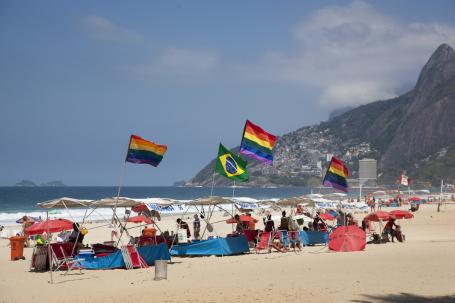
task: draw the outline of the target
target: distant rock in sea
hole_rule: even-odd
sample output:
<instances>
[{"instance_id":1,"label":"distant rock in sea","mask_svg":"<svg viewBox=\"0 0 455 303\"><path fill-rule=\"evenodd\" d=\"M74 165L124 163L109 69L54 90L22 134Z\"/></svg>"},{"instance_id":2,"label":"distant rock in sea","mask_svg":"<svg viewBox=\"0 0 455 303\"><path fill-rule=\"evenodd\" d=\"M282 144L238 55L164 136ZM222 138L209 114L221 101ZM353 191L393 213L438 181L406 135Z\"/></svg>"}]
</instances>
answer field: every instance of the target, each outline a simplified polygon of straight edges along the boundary
<instances>
[{"instance_id":1,"label":"distant rock in sea","mask_svg":"<svg viewBox=\"0 0 455 303\"><path fill-rule=\"evenodd\" d=\"M35 187L37 186L34 182L29 180L23 179L23 180L15 184L15 186L20 187Z\"/></svg>"},{"instance_id":2,"label":"distant rock in sea","mask_svg":"<svg viewBox=\"0 0 455 303\"><path fill-rule=\"evenodd\" d=\"M66 185L61 181L49 181L49 182L41 184L40 186L45 187L65 187Z\"/></svg>"}]
</instances>

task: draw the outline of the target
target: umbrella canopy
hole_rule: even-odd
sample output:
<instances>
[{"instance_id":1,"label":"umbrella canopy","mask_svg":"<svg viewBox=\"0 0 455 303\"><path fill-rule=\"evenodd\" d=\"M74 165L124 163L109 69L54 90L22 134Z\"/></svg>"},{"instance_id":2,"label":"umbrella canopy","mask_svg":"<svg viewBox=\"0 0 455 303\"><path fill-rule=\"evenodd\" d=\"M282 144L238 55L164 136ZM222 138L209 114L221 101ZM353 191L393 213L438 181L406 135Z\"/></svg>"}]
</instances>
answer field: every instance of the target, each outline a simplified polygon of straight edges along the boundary
<instances>
[{"instance_id":1,"label":"umbrella canopy","mask_svg":"<svg viewBox=\"0 0 455 303\"><path fill-rule=\"evenodd\" d=\"M207 206L212 205L210 206L221 204L228 204L235 203L235 201L226 198L215 196L211 196L213 197L208 197L196 199L192 201L185 203L187 205Z\"/></svg>"},{"instance_id":2,"label":"umbrella canopy","mask_svg":"<svg viewBox=\"0 0 455 303\"><path fill-rule=\"evenodd\" d=\"M45 202L38 203L37 206L41 208L52 209L76 208L84 208L91 204L93 200L86 200L70 198L66 197L62 197L57 199L45 201Z\"/></svg>"},{"instance_id":3,"label":"umbrella canopy","mask_svg":"<svg viewBox=\"0 0 455 303\"><path fill-rule=\"evenodd\" d=\"M149 207L145 204L144 203L133 207L132 208L133 211L138 213L139 216L142 216L140 215L150 218L157 218L159 222L161 219L160 215L158 211L149 209Z\"/></svg>"},{"instance_id":4,"label":"umbrella canopy","mask_svg":"<svg viewBox=\"0 0 455 303\"><path fill-rule=\"evenodd\" d=\"M127 222L137 223L141 223L152 224L153 222L154 221L150 218L142 215L137 216L129 217L127 220Z\"/></svg>"},{"instance_id":5,"label":"umbrella canopy","mask_svg":"<svg viewBox=\"0 0 455 303\"><path fill-rule=\"evenodd\" d=\"M51 220L43 221L33 224L28 230L28 234L32 235L47 233L49 231L50 233L54 233L59 232L65 230L69 230L73 229L73 222L69 220L65 219L55 219Z\"/></svg>"},{"instance_id":6,"label":"umbrella canopy","mask_svg":"<svg viewBox=\"0 0 455 303\"><path fill-rule=\"evenodd\" d=\"M276 205L281 206L291 206L295 207L299 204L304 204L307 206L314 206L314 201L311 199L307 197L291 197L289 198L284 198L279 200L275 202Z\"/></svg>"},{"instance_id":7,"label":"umbrella canopy","mask_svg":"<svg viewBox=\"0 0 455 303\"><path fill-rule=\"evenodd\" d=\"M397 219L410 219L414 217L414 216L411 212L403 210L392 210L394 211L390 211L390 214L394 216Z\"/></svg>"},{"instance_id":8,"label":"umbrella canopy","mask_svg":"<svg viewBox=\"0 0 455 303\"><path fill-rule=\"evenodd\" d=\"M250 216L244 215L240 215L240 221L243 222L248 222L257 223L258 221L258 220ZM226 220L227 225L228 224L232 224L237 223L235 219L231 217L230 219Z\"/></svg>"},{"instance_id":9,"label":"umbrella canopy","mask_svg":"<svg viewBox=\"0 0 455 303\"><path fill-rule=\"evenodd\" d=\"M320 216L319 217L324 220L335 220L335 217L327 213L322 213L318 215Z\"/></svg>"},{"instance_id":10,"label":"umbrella canopy","mask_svg":"<svg viewBox=\"0 0 455 303\"><path fill-rule=\"evenodd\" d=\"M418 197L417 197L413 196L415 197L411 197L407 200L410 201L420 201L423 199Z\"/></svg>"},{"instance_id":11,"label":"umbrella canopy","mask_svg":"<svg viewBox=\"0 0 455 303\"><path fill-rule=\"evenodd\" d=\"M329 238L329 249L334 251L343 252L361 251L365 249L366 243L366 234L363 230L358 227L354 225L348 226L341 226L336 229L330 233Z\"/></svg>"},{"instance_id":12,"label":"umbrella canopy","mask_svg":"<svg viewBox=\"0 0 455 303\"><path fill-rule=\"evenodd\" d=\"M22 217L15 222L21 224L25 222L25 221L34 223L35 222L39 222L40 220L39 218L27 216L25 216L23 217ZM26 217L26 220L24 220L24 218L25 217Z\"/></svg>"},{"instance_id":13,"label":"umbrella canopy","mask_svg":"<svg viewBox=\"0 0 455 303\"><path fill-rule=\"evenodd\" d=\"M394 215L388 212L382 211L377 211L372 213L371 213L364 218L364 220L369 221L376 221L374 222L383 221L388 221L389 219L393 219L395 218Z\"/></svg>"}]
</instances>

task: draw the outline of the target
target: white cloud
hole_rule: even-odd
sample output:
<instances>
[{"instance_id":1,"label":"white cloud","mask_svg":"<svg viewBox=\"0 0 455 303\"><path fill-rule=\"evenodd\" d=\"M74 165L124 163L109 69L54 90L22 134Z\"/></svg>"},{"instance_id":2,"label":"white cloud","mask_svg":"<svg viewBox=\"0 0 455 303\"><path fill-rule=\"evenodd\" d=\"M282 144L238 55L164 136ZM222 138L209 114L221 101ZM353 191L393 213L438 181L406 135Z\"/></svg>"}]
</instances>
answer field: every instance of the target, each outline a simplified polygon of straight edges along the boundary
<instances>
[{"instance_id":1,"label":"white cloud","mask_svg":"<svg viewBox=\"0 0 455 303\"><path fill-rule=\"evenodd\" d=\"M217 53L212 51L176 48L172 47L162 50L150 63L135 67L135 71L146 76L159 77L176 76L185 78L206 76L211 74L219 65L219 57Z\"/></svg>"},{"instance_id":2,"label":"white cloud","mask_svg":"<svg viewBox=\"0 0 455 303\"><path fill-rule=\"evenodd\" d=\"M85 30L93 37L97 39L109 41L122 42L143 42L144 38L141 34L118 25L101 16L92 15L83 18L81 22Z\"/></svg>"},{"instance_id":3,"label":"white cloud","mask_svg":"<svg viewBox=\"0 0 455 303\"><path fill-rule=\"evenodd\" d=\"M418 23L406 24L383 15L366 3L357 1L345 6L332 6L321 9L295 28L292 32L299 49L293 54L274 52L265 53L255 66L244 68L249 70L249 76L299 85L311 85L321 90L321 102L329 107L338 107L348 105L356 105L382 99L393 97L398 88L415 79L422 66L440 43L448 43L453 46L455 42L455 28L448 25L433 23Z\"/></svg>"}]
</instances>

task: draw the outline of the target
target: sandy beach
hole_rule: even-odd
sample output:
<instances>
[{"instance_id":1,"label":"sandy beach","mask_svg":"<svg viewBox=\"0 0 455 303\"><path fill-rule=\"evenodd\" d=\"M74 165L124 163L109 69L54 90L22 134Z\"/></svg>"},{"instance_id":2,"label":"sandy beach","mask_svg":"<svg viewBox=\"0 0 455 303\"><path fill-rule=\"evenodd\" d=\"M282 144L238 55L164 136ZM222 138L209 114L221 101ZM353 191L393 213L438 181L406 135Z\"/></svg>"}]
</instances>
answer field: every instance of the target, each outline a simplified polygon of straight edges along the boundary
<instances>
[{"instance_id":1,"label":"sandy beach","mask_svg":"<svg viewBox=\"0 0 455 303\"><path fill-rule=\"evenodd\" d=\"M83 275L75 274L65 276L54 272L54 285L49 284L49 273L39 273L29 272L29 265L32 248L25 248L26 261L9 261L10 250L7 240L0 240L0 302L152 302L237 302L241 301L258 302L426 302L455 302L455 263L453 259L455 251L455 205L444 206L438 214L435 205L423 205L413 219L399 221L408 240L403 243L372 244L367 246L365 251L352 253L333 253L323 246L304 247L301 252L254 254L226 257L173 258L168 267L168 280L154 281L154 267L136 270L83 270ZM107 227L90 230L85 242L91 243L107 239L109 232ZM165 229L174 227L174 218L164 218L160 225ZM219 233L224 234L230 231L230 225L221 223L216 226ZM133 232L140 233L138 228Z\"/></svg>"}]
</instances>

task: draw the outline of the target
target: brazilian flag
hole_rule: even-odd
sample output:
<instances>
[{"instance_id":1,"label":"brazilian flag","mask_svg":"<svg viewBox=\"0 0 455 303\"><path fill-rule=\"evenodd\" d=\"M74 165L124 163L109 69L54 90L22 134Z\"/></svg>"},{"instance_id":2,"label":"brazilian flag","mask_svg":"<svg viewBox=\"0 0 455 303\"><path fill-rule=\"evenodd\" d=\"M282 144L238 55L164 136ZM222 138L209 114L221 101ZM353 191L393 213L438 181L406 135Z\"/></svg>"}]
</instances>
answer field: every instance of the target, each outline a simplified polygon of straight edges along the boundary
<instances>
[{"instance_id":1,"label":"brazilian flag","mask_svg":"<svg viewBox=\"0 0 455 303\"><path fill-rule=\"evenodd\" d=\"M239 157L233 154L220 143L219 147L218 156L216 160L215 171L221 175L233 180L244 182L249 180L249 174L246 169L247 162L243 160Z\"/></svg>"}]
</instances>

